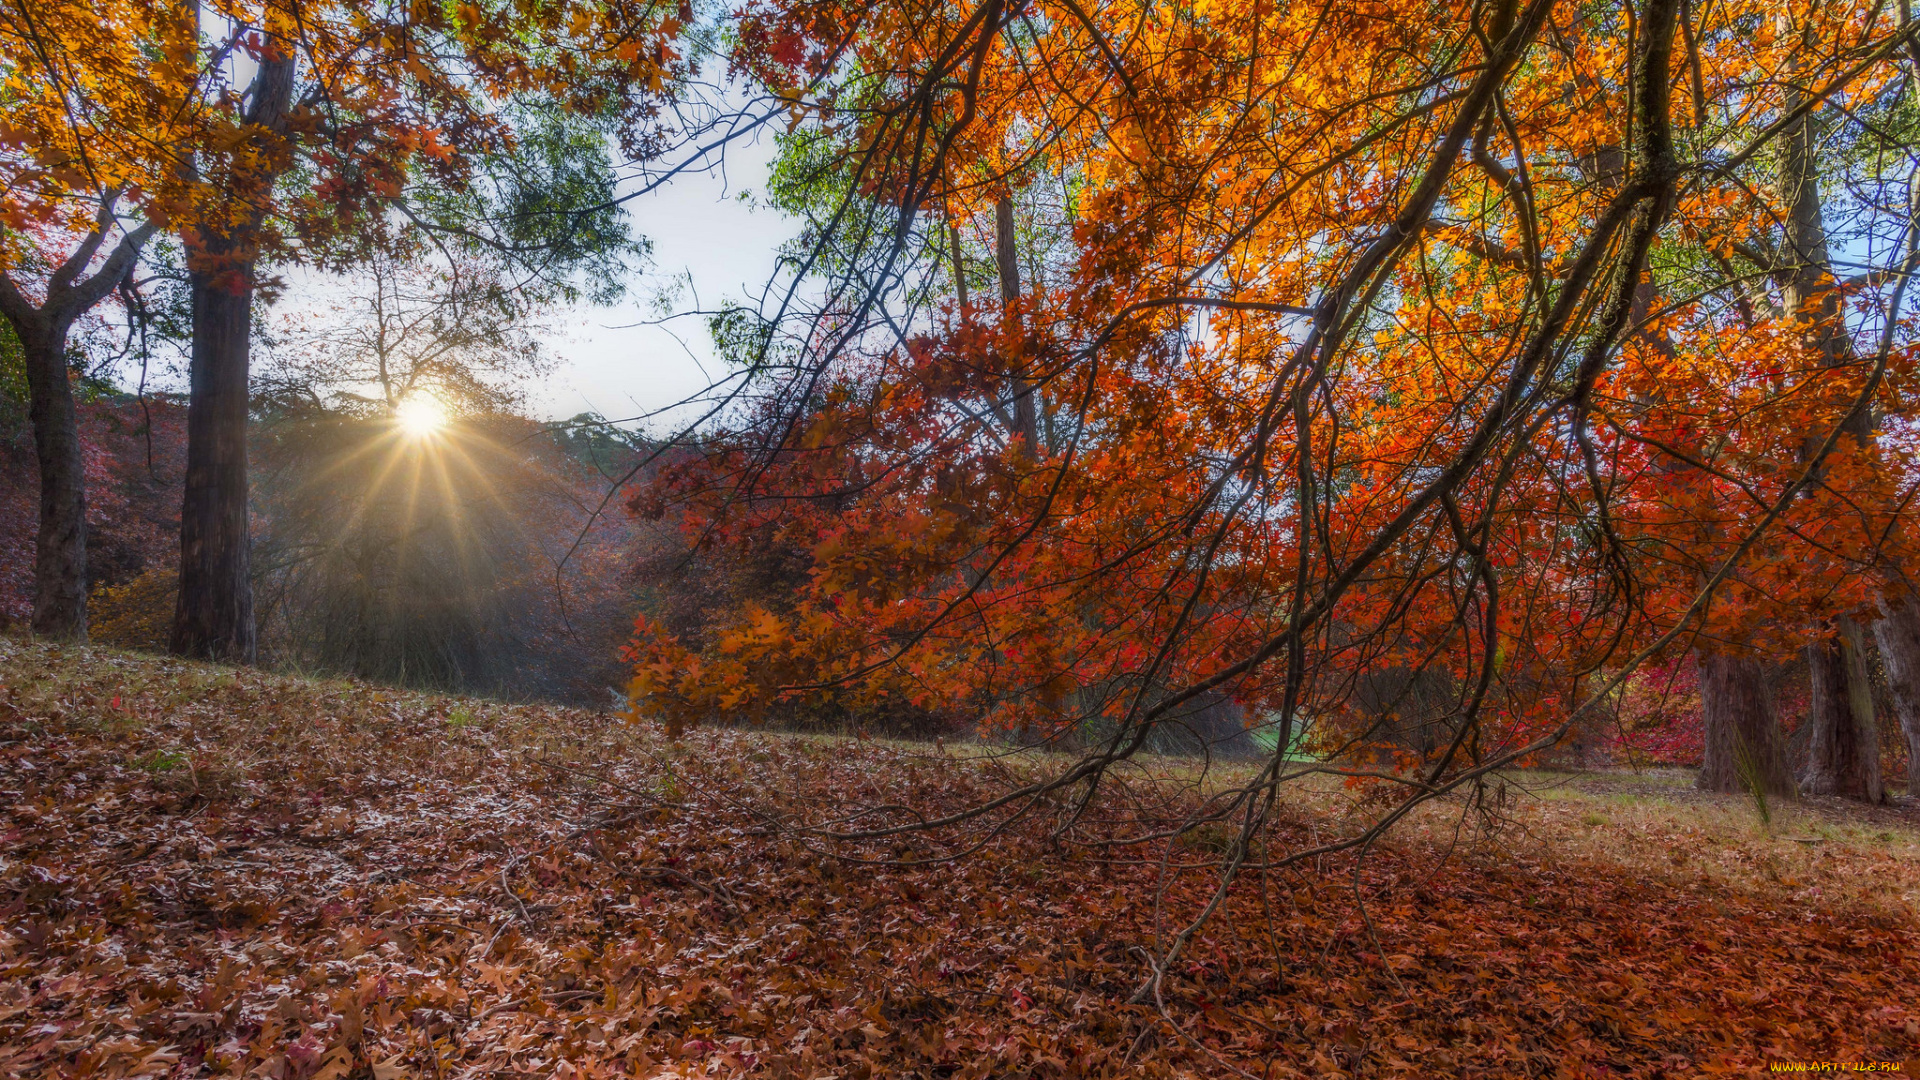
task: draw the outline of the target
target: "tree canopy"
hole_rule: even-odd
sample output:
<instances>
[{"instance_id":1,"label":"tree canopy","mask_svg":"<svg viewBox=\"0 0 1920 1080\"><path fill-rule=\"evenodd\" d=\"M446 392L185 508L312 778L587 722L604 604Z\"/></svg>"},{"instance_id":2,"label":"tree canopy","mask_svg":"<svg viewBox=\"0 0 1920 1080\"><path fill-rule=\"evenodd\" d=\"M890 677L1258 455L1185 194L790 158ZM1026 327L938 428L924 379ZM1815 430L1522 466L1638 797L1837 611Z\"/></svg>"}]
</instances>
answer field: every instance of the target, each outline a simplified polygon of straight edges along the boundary
<instances>
[{"instance_id":1,"label":"tree canopy","mask_svg":"<svg viewBox=\"0 0 1920 1080\"><path fill-rule=\"evenodd\" d=\"M744 14L738 64L790 95L785 198L814 224L789 294L742 356L756 388L702 457L671 470L635 507L676 518L711 566L780 580L687 620L641 623L634 694L679 724L743 712L777 720L822 706L918 710L1072 750L1023 788L933 821L894 809L824 832L848 840L1059 813L1056 836L1093 843L1106 834L1084 817L1112 763L1222 706L1271 733L1265 768L1190 821L1231 824L1221 896L1239 865L1279 866L1326 849L1253 853L1282 783L1329 769L1398 792L1402 809L1334 846L1363 847L1409 808L1544 750L1609 710L1638 664L1690 653L1703 668L1710 783L1790 786L1750 659L1807 649L1820 723L1810 781L1879 797L1871 708L1860 712L1859 625L1906 608L1913 551L1913 323L1904 300L1916 259L1913 23L1888 4L1234 4L985 3L758 4ZM1002 289L982 297L985 246ZM1315 759L1288 757L1306 731Z\"/></svg>"}]
</instances>

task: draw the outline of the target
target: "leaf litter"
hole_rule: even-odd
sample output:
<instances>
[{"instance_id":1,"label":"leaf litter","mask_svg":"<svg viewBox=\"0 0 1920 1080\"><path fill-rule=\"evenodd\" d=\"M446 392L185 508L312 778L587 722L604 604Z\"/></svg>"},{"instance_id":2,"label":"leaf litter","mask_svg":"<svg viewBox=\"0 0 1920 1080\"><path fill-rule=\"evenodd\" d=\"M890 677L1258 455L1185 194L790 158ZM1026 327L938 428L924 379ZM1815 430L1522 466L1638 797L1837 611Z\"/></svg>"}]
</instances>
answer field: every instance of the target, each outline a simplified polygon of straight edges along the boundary
<instances>
[{"instance_id":1,"label":"leaf litter","mask_svg":"<svg viewBox=\"0 0 1920 1080\"><path fill-rule=\"evenodd\" d=\"M914 864L937 845L912 835L850 862L778 822L794 808L964 805L996 790L1001 767L921 746L708 729L671 745L648 730L577 710L497 704L0 639L0 1074L24 1077L714 1077L1654 1076L1747 1071L1769 1059L1900 1060L1920 1045L1920 940L1901 918L1752 896L1715 881L1658 881L1619 869L1468 851L1442 863L1432 846L1410 840L1288 874L1250 875L1160 984L1163 1005L1131 1004L1155 936L1201 905L1218 878L1205 866L1168 870L1155 852L1050 846L1043 828L1016 825L971 857ZM1282 843L1334 826L1303 811Z\"/></svg>"}]
</instances>

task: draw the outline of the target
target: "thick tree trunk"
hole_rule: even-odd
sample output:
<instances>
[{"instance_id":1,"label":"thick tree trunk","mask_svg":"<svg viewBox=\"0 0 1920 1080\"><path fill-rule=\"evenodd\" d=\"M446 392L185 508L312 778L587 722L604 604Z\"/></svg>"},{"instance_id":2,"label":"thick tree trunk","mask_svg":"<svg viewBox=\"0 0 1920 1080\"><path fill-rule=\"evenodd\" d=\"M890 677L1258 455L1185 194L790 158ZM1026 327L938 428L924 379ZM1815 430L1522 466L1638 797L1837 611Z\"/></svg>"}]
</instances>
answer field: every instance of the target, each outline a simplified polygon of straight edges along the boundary
<instances>
[{"instance_id":1,"label":"thick tree trunk","mask_svg":"<svg viewBox=\"0 0 1920 1080\"><path fill-rule=\"evenodd\" d=\"M247 208L242 218L219 231L204 228L187 235L193 334L185 489L182 511L179 591L169 648L180 655L251 664L257 655L250 575L247 450L250 329L259 233L275 180L292 162L276 139L287 131L297 62L291 52L270 50L261 60L248 94L247 126L275 135L256 146L260 158L248 173L226 177L236 201Z\"/></svg>"},{"instance_id":2,"label":"thick tree trunk","mask_svg":"<svg viewBox=\"0 0 1920 1080\"><path fill-rule=\"evenodd\" d=\"M175 654L238 663L252 663L256 650L250 574L247 455L248 388L253 265L214 260L217 272L191 271L192 342L185 484L181 523L181 559L177 606L169 646Z\"/></svg>"},{"instance_id":3,"label":"thick tree trunk","mask_svg":"<svg viewBox=\"0 0 1920 1080\"><path fill-rule=\"evenodd\" d=\"M78 317L98 303L127 277L155 226L146 222L126 232L92 274L86 272L109 235L119 226L114 210L120 193L116 190L101 194L94 226L46 279L44 299L35 304L5 268L0 268L0 311L21 344L29 388L29 413L34 435L40 491L32 630L48 638L85 641L88 633L86 606L88 579L84 462L66 359L69 330Z\"/></svg>"},{"instance_id":4,"label":"thick tree trunk","mask_svg":"<svg viewBox=\"0 0 1920 1080\"><path fill-rule=\"evenodd\" d=\"M1760 663L1751 657L1706 653L1698 656L1704 732L1703 762L1696 784L1702 790L1738 793L1751 791L1755 786L1769 796L1791 797L1797 790L1787 764L1782 736L1770 688Z\"/></svg>"},{"instance_id":5,"label":"thick tree trunk","mask_svg":"<svg viewBox=\"0 0 1920 1080\"><path fill-rule=\"evenodd\" d=\"M1832 632L1816 638L1806 648L1811 674L1809 713L1809 758L1801 786L1802 792L1882 802L1877 739L1861 631L1853 619L1841 618ZM1818 119L1810 112L1789 128L1783 139L1779 193L1789 209L1784 222L1784 242L1776 272L1786 306L1805 325L1806 343L1818 351L1827 370L1838 370L1854 360L1839 291L1835 288L1821 196ZM1875 436L1870 410L1862 410L1849 418L1842 430L1858 448L1871 448ZM1824 429L1806 434L1802 458L1810 459L1827 438Z\"/></svg>"},{"instance_id":6,"label":"thick tree trunk","mask_svg":"<svg viewBox=\"0 0 1920 1080\"><path fill-rule=\"evenodd\" d=\"M1800 785L1802 794L1837 796L1877 803L1884 799L1879 763L1878 735L1864 656L1864 638L1858 622L1842 618L1832 634L1809 645L1806 650L1811 676L1811 693L1807 723L1811 725L1808 763Z\"/></svg>"},{"instance_id":7,"label":"thick tree trunk","mask_svg":"<svg viewBox=\"0 0 1920 1080\"><path fill-rule=\"evenodd\" d=\"M39 475L39 513L34 577L33 632L41 637L84 642L87 638L87 555L84 462L65 356L68 324L45 317L14 325L23 350L29 389L29 409Z\"/></svg>"},{"instance_id":8,"label":"thick tree trunk","mask_svg":"<svg viewBox=\"0 0 1920 1080\"><path fill-rule=\"evenodd\" d=\"M1874 624L1874 635L1880 651L1891 700L1906 741L1908 751L1907 794L1910 799L1920 797L1920 605L1911 594L1902 590L1897 600L1881 599L1882 618Z\"/></svg>"}]
</instances>

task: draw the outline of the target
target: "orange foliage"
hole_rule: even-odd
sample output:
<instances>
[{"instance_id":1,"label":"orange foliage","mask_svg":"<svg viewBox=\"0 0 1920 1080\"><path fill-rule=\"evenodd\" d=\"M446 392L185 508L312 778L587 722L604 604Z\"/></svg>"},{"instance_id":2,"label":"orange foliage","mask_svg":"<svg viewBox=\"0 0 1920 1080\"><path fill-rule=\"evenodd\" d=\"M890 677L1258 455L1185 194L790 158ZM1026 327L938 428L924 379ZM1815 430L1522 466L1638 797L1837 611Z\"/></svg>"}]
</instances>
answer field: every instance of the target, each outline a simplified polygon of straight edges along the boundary
<instances>
[{"instance_id":1,"label":"orange foliage","mask_svg":"<svg viewBox=\"0 0 1920 1080\"><path fill-rule=\"evenodd\" d=\"M313 258L330 242L366 243L393 226L385 212L416 175L439 188L460 190L479 156L504 150L514 137L504 109L518 96L536 96L619 123L631 149L642 151L666 81L684 66L673 46L687 14L649 3L597 2L375 5L327 0L239 0L202 5L172 5L102 0L38 0L0 15L0 39L10 60L0 73L7 114L0 133L0 269L51 269L57 240L88 233L105 203L109 212L209 241L232 237L241 248L219 255L245 261L262 250ZM253 114L248 85L260 63L292 60L297 91L285 122ZM275 185L297 163L311 171L310 185Z\"/></svg>"},{"instance_id":2,"label":"orange foliage","mask_svg":"<svg viewBox=\"0 0 1920 1080\"><path fill-rule=\"evenodd\" d=\"M946 219L969 224L1007 193L1056 182L1071 195L1040 283L999 315L949 304L904 332L870 314L890 296L832 279L827 302L796 343L792 377L770 372L755 406L635 506L680 517L690 541L719 558L787 560L794 588L731 602L692 631L643 619L633 646L636 698L678 724L710 716L761 716L829 693L844 707L949 710L987 729L1115 741L1213 696L1395 770L1441 770L1540 748L1565 729L1570 710L1645 655L1728 638L1790 648L1815 620L1871 601L1875 566L1912 563L1914 349L1887 272L1848 287L1856 360L1828 363L1803 312L1764 303L1768 278L1726 261L1773 249L1789 195L1767 180L1785 121L1809 98L1834 111L1867 109L1901 78L1896 18L1881 4L1554 5L1197 3L930 7L902 0L847 12L832 2L761 3L748 9L741 66L774 85L809 88L795 128L842 151L849 203L878 204L891 231L867 253L866 282L888 267L943 289ZM1435 738L1402 738L1380 672L1442 675L1454 702ZM994 419L1025 379L1037 383L1047 430L1033 447ZM1877 443L1839 436L1818 471L1810 458L1862 396L1884 421ZM1889 217L1868 259L1884 271L1904 258L1904 218ZM1868 171L1853 178L1899 193L1904 178ZM1901 320L1880 350L1876 323Z\"/></svg>"}]
</instances>

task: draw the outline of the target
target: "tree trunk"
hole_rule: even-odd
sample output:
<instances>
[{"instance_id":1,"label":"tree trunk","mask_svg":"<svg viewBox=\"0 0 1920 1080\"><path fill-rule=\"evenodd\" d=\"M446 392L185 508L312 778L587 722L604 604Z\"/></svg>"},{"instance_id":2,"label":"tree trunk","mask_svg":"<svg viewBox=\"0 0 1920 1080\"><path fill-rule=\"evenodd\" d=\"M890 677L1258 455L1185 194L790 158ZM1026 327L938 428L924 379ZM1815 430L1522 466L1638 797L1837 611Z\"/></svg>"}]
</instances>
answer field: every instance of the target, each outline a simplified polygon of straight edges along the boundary
<instances>
[{"instance_id":1,"label":"tree trunk","mask_svg":"<svg viewBox=\"0 0 1920 1080\"><path fill-rule=\"evenodd\" d=\"M1882 802L1877 740L1861 630L1853 620L1842 617L1832 632L1816 638L1806 648L1811 674L1809 713L1809 758L1801 786L1802 792ZM1833 277L1821 195L1818 117L1809 112L1788 129L1782 141L1780 196L1789 208L1784 223L1784 243L1776 271L1786 308L1802 321L1807 344L1819 352L1824 369L1838 370L1854 360L1840 296ZM1870 410L1861 410L1849 418L1842 429L1860 449L1870 449L1875 436ZM1811 459L1826 438L1825 430L1806 434L1801 457Z\"/></svg>"},{"instance_id":2,"label":"tree trunk","mask_svg":"<svg viewBox=\"0 0 1920 1080\"><path fill-rule=\"evenodd\" d=\"M120 193L116 190L102 194L94 226L48 277L42 302L34 304L5 269L0 267L0 310L21 345L29 388L29 414L34 434L40 493L36 550L33 631L43 637L84 642L87 638L87 543L84 462L66 359L68 333L75 319L100 301L127 277L155 226L147 222L125 233L96 271L85 272L109 234L118 226L113 210Z\"/></svg>"},{"instance_id":3,"label":"tree trunk","mask_svg":"<svg viewBox=\"0 0 1920 1080\"><path fill-rule=\"evenodd\" d=\"M69 324L55 317L14 324L23 352L29 389L29 410L39 474L39 508L34 581L32 632L42 637L83 642L87 641L87 555L84 462L65 354Z\"/></svg>"},{"instance_id":4,"label":"tree trunk","mask_svg":"<svg viewBox=\"0 0 1920 1080\"><path fill-rule=\"evenodd\" d=\"M1808 763L1799 787L1803 794L1836 796L1876 803L1883 801L1877 729L1864 657L1864 639L1859 623L1842 617L1832 633L1806 647L1812 688L1807 723L1811 726Z\"/></svg>"},{"instance_id":5,"label":"tree trunk","mask_svg":"<svg viewBox=\"0 0 1920 1080\"><path fill-rule=\"evenodd\" d=\"M956 224L948 225L952 265L959 311L963 319L970 302L960 232Z\"/></svg>"},{"instance_id":6,"label":"tree trunk","mask_svg":"<svg viewBox=\"0 0 1920 1080\"><path fill-rule=\"evenodd\" d=\"M250 259L238 264L216 259L213 270L190 271L192 342L185 484L181 523L181 555L178 598L169 647L176 654L235 663L252 663L256 653L250 574L247 455L248 387L253 265Z\"/></svg>"},{"instance_id":7,"label":"tree trunk","mask_svg":"<svg viewBox=\"0 0 1920 1080\"><path fill-rule=\"evenodd\" d=\"M1902 591L1897 600L1891 602L1883 596L1881 603L1883 618L1874 624L1875 638L1880 650L1890 697L1907 744L1908 758L1906 794L1911 799L1920 797L1920 608L1911 594Z\"/></svg>"},{"instance_id":8,"label":"tree trunk","mask_svg":"<svg viewBox=\"0 0 1920 1080\"><path fill-rule=\"evenodd\" d=\"M258 156L251 173L226 178L236 202L247 209L222 229L189 230L187 237L193 336L187 433L187 464L182 512L179 593L169 648L177 654L236 663L253 663L256 647L250 576L247 447L250 330L259 234L273 185L292 160L276 140L287 132L297 60L277 42L264 53L247 96L246 125L272 136L255 147Z\"/></svg>"},{"instance_id":9,"label":"tree trunk","mask_svg":"<svg viewBox=\"0 0 1920 1080\"><path fill-rule=\"evenodd\" d=\"M1004 312L1008 314L1010 328L1012 314L1020 296L1021 287L1011 198L1002 198L996 202L996 259L1000 278ZM1024 367L1024 358L1018 358L1012 365L1011 379L1013 419L1013 433L1025 440L1027 454L1037 455L1039 450L1037 404L1033 386Z\"/></svg>"},{"instance_id":10,"label":"tree trunk","mask_svg":"<svg viewBox=\"0 0 1920 1080\"><path fill-rule=\"evenodd\" d=\"M1770 688L1760 663L1751 657L1706 653L1698 656L1704 732L1703 760L1696 786L1703 790L1737 793L1759 790L1770 796L1791 797L1795 792Z\"/></svg>"}]
</instances>

